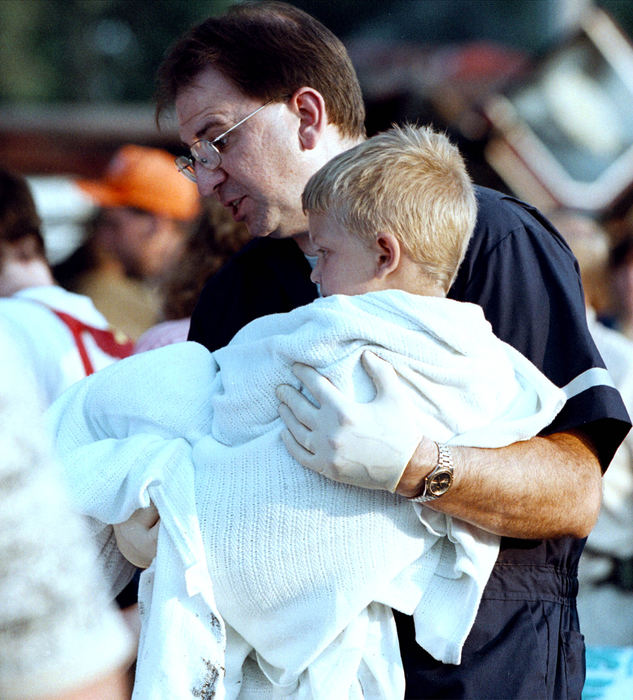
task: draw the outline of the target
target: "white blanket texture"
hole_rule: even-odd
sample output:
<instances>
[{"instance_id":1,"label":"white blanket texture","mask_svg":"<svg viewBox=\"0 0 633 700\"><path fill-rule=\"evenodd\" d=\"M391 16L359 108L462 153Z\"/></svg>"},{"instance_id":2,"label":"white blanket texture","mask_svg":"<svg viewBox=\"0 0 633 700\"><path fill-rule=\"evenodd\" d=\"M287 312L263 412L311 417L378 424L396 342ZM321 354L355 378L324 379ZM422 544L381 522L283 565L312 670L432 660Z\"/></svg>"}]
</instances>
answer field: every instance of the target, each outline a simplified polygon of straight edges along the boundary
<instances>
[{"instance_id":1,"label":"white blanket texture","mask_svg":"<svg viewBox=\"0 0 633 700\"><path fill-rule=\"evenodd\" d=\"M180 343L125 359L73 386L48 411L58 451L76 506L90 517L102 543L112 535L108 524L122 521L153 499L161 515L157 558L141 579L142 630L134 698L177 698L199 697L402 698L404 683L391 607L414 616L417 642L442 662L457 664L498 550L498 538L390 493L336 483L298 465L284 450L274 388L281 383L299 384L290 369L294 361L312 365L358 401L370 401L376 392L359 359L367 349L389 361L414 392L420 413L420 433L449 444L494 447L529 438L549 424L564 403L564 395L518 352L495 338L479 306L389 290L357 296L331 296L288 313L262 317L243 328L228 346L212 353L195 343ZM124 564L104 546L110 579L120 577Z\"/></svg>"}]
</instances>

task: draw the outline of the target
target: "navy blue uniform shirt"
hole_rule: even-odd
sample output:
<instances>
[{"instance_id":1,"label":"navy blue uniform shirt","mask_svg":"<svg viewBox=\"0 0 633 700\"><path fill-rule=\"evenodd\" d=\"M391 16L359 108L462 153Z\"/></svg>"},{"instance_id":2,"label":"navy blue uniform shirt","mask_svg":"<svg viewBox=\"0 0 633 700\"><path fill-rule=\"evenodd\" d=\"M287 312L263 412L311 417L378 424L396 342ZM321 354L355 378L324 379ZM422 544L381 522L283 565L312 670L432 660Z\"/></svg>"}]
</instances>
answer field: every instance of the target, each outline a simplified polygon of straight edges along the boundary
<instances>
[{"instance_id":1,"label":"navy blue uniform shirt","mask_svg":"<svg viewBox=\"0 0 633 700\"><path fill-rule=\"evenodd\" d=\"M587 329L583 295L577 263L563 239L537 210L514 198L486 188L477 188L478 220L464 260L448 297L481 305L497 336L517 348L569 395L565 407L543 434L580 428L594 441L604 470L629 429L629 417ZM568 538L535 541L502 538L500 555L491 576L459 666L441 665L415 643L412 618L396 614L409 698L469 698L579 699L584 679L584 646L576 615L577 564L585 541ZM267 313L285 312L316 299L316 286L309 281L310 267L293 240L258 239L251 242L206 284L194 313L189 338L213 350L224 345L247 322ZM495 498L494 483L486 484L491 499Z\"/></svg>"}]
</instances>

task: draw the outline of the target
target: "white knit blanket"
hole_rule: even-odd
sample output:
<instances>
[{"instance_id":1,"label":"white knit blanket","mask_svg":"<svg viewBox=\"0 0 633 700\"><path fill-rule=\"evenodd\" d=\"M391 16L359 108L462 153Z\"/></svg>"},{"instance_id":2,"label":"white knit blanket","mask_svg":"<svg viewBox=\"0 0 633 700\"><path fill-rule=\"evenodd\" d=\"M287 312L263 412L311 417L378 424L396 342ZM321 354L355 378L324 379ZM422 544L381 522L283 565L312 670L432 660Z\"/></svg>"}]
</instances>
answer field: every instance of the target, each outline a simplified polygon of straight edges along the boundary
<instances>
[{"instance_id":1,"label":"white knit blanket","mask_svg":"<svg viewBox=\"0 0 633 700\"><path fill-rule=\"evenodd\" d=\"M141 581L142 632L135 688L136 698L190 698L215 688L217 698L285 695L314 698L401 697L403 682L391 607L414 616L417 642L442 662L457 663L498 550L498 538L387 492L367 490L336 483L298 465L283 447L274 388L281 383L299 384L289 368L296 361L314 366L344 391L364 402L375 394L359 360L367 348L392 363L404 381L417 390L421 434L447 443L494 447L529 438L551 422L564 403L564 395L519 353L493 336L479 306L385 290L355 297L330 296L289 313L260 318L242 329L228 346L211 354L195 343L176 344L124 360L73 386L48 412L57 445L77 507L103 524L122 521L151 498L162 514L157 557ZM243 668L256 669L241 678Z\"/></svg>"}]
</instances>

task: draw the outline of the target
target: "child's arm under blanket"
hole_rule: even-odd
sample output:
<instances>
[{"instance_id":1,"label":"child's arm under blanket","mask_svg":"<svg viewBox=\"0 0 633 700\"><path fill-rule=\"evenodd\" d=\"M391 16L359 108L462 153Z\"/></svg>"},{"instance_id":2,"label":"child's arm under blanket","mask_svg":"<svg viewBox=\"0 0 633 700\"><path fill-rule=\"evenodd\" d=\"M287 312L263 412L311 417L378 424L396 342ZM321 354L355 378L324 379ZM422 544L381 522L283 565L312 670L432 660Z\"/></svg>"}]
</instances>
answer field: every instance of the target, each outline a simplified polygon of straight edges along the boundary
<instances>
[{"instance_id":1,"label":"child's arm under blanket","mask_svg":"<svg viewBox=\"0 0 633 700\"><path fill-rule=\"evenodd\" d=\"M211 385L216 375L216 365L208 351L195 343L184 343L122 360L70 387L49 409L46 416L54 447L75 507L86 516L87 524L98 547L100 561L116 595L132 577L135 569L119 552L111 523L124 521L137 508L150 505L144 486L157 476L166 463L189 459L191 443L210 431L212 414L209 401Z\"/></svg>"}]
</instances>

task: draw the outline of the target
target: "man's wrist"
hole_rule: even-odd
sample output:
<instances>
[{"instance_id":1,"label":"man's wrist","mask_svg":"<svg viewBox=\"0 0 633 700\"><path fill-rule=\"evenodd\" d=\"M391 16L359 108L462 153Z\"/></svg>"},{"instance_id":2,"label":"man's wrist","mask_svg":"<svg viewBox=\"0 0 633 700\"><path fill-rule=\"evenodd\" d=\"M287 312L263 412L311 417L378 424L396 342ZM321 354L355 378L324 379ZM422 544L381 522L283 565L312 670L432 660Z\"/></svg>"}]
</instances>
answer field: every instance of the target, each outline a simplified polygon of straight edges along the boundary
<instances>
[{"instance_id":1,"label":"man's wrist","mask_svg":"<svg viewBox=\"0 0 633 700\"><path fill-rule=\"evenodd\" d=\"M424 481L427 475L435 468L439 457L437 444L433 441L425 437L418 445L407 466L404 471L396 489L396 493L407 498L412 498L421 494L424 488Z\"/></svg>"},{"instance_id":2,"label":"man's wrist","mask_svg":"<svg viewBox=\"0 0 633 700\"><path fill-rule=\"evenodd\" d=\"M438 460L436 465L423 481L423 488L419 495L409 500L416 502L425 504L438 498L445 495L452 486L454 478L454 469L452 453L448 445L444 444L436 443L438 450Z\"/></svg>"}]
</instances>

